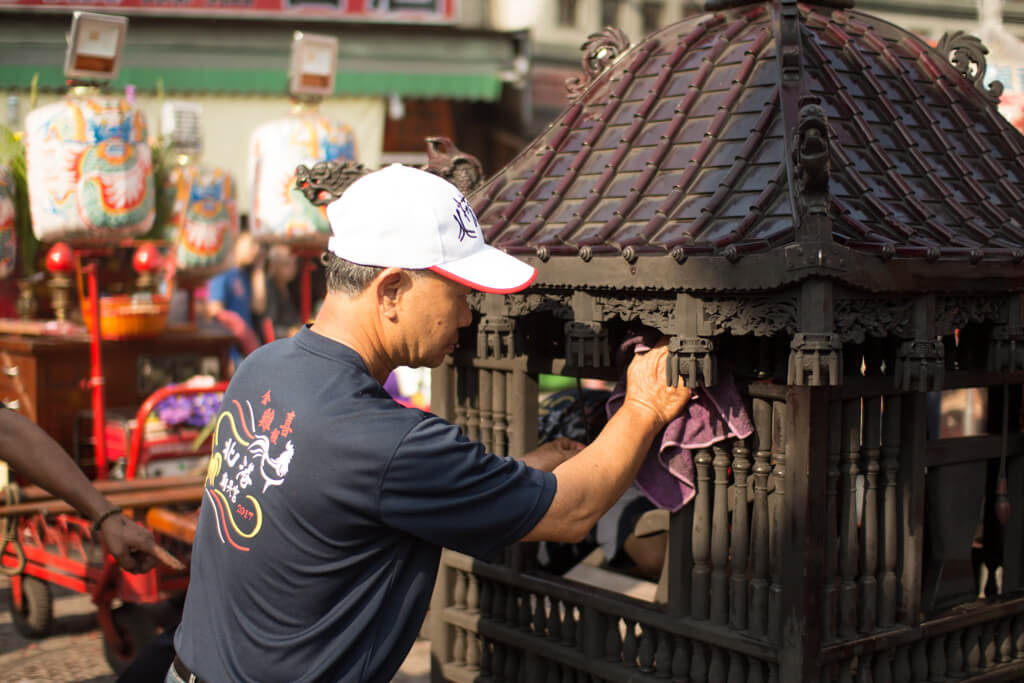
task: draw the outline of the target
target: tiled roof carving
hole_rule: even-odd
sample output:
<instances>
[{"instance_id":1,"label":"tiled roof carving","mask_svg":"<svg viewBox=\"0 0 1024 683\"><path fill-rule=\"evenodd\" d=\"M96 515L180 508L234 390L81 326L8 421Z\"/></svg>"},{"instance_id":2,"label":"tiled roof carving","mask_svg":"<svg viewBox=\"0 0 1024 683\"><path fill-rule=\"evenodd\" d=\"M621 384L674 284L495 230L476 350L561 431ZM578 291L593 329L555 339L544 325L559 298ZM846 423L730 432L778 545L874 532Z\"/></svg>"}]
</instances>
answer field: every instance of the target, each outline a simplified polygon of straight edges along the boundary
<instances>
[{"instance_id":1,"label":"tiled roof carving","mask_svg":"<svg viewBox=\"0 0 1024 683\"><path fill-rule=\"evenodd\" d=\"M829 163L824 165L828 191L821 201L832 225L832 242L850 255L844 273L827 273L872 288L915 288L902 274L881 282L877 262L899 264L968 264L1006 270L1024 259L1024 137L1001 117L988 95L927 44L899 28L853 9L778 0L750 4L687 20L658 31L620 55L604 72L590 79L560 119L471 197L490 242L518 255L589 263L593 285L605 282L593 266L598 263L617 269L653 258L689 266L694 256L723 264L707 282L661 265L633 281L644 287L731 289L775 287L811 273L787 271L782 251L801 239L802 185L795 180L793 138L803 104L817 102L827 121ZM798 69L794 79L783 78L779 53L786 69ZM857 261L870 264L871 276L858 273ZM757 274L742 265L755 255ZM798 31L782 35L786 21Z\"/></svg>"}]
</instances>

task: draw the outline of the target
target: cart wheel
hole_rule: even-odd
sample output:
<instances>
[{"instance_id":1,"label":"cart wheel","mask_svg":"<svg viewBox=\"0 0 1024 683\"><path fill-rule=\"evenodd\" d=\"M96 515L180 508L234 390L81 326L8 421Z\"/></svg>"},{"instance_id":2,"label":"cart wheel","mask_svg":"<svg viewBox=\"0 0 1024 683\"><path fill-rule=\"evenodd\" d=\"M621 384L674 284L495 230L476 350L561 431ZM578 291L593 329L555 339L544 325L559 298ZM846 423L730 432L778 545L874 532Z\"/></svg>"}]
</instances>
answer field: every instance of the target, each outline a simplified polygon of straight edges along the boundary
<instances>
[{"instance_id":1,"label":"cart wheel","mask_svg":"<svg viewBox=\"0 0 1024 683\"><path fill-rule=\"evenodd\" d=\"M53 625L53 598L49 584L35 577L22 575L21 583L22 589L22 604L20 609L15 606L13 592L10 593L10 610L15 628L23 637L35 639L41 638L49 634Z\"/></svg>"},{"instance_id":2,"label":"cart wheel","mask_svg":"<svg viewBox=\"0 0 1024 683\"><path fill-rule=\"evenodd\" d=\"M127 603L113 610L111 614L114 625L123 642L123 647L119 650L115 649L106 637L104 640L104 653L108 663L116 674L121 674L132 662L135 658L157 635L157 625L147 610L137 604Z\"/></svg>"}]
</instances>

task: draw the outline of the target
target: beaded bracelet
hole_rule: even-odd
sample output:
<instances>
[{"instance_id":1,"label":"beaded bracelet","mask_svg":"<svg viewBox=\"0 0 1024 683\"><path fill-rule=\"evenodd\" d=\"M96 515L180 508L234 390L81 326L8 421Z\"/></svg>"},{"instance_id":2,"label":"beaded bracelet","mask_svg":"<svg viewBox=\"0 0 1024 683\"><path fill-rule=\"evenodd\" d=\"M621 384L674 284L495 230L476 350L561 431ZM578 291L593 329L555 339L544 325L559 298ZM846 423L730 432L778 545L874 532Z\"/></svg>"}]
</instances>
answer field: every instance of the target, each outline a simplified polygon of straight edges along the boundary
<instances>
[{"instance_id":1,"label":"beaded bracelet","mask_svg":"<svg viewBox=\"0 0 1024 683\"><path fill-rule=\"evenodd\" d=\"M97 518L92 525L94 531L98 534L104 521L113 515L120 514L123 510L119 507L112 507Z\"/></svg>"}]
</instances>

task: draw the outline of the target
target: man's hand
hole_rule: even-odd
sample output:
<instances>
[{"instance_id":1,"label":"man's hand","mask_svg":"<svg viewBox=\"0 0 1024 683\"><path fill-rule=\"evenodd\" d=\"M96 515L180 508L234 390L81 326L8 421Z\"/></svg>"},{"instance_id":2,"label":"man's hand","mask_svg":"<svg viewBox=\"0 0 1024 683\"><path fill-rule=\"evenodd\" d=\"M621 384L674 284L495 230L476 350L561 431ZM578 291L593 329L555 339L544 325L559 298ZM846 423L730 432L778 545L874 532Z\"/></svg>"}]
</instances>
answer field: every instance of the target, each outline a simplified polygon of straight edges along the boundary
<instances>
[{"instance_id":1,"label":"man's hand","mask_svg":"<svg viewBox=\"0 0 1024 683\"><path fill-rule=\"evenodd\" d=\"M648 352L635 354L628 368L626 394L624 402L643 407L651 412L663 427L679 414L691 396L691 390L680 383L675 387L669 387L666 383L667 342L663 340Z\"/></svg>"},{"instance_id":2,"label":"man's hand","mask_svg":"<svg viewBox=\"0 0 1024 683\"><path fill-rule=\"evenodd\" d=\"M532 468L550 472L556 467L581 451L586 445L565 437L559 437L540 446L523 457L523 461Z\"/></svg>"},{"instance_id":3,"label":"man's hand","mask_svg":"<svg viewBox=\"0 0 1024 683\"><path fill-rule=\"evenodd\" d=\"M100 532L107 550L112 554L123 569L135 573L143 573L153 568L159 562L176 571L183 571L186 567L172 555L158 545L149 531L121 514L115 514L104 520L100 528Z\"/></svg>"}]
</instances>

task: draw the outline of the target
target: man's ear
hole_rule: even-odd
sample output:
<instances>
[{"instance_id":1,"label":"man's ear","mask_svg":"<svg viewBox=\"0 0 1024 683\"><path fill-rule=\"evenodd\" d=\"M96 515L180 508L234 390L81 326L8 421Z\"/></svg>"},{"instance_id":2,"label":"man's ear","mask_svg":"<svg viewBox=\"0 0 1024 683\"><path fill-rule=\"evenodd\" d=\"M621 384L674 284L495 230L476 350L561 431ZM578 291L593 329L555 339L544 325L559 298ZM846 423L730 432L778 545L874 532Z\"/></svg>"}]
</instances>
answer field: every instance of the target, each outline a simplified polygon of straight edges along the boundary
<instances>
[{"instance_id":1,"label":"man's ear","mask_svg":"<svg viewBox=\"0 0 1024 683\"><path fill-rule=\"evenodd\" d=\"M378 307L382 315L390 321L396 321L399 299L407 287L408 276L401 268L387 268L376 277L373 284L375 289Z\"/></svg>"}]
</instances>

